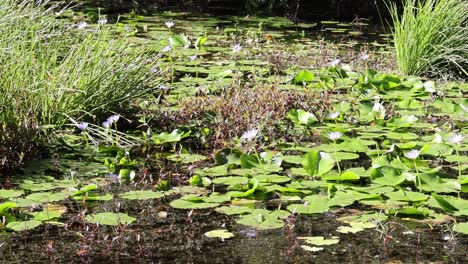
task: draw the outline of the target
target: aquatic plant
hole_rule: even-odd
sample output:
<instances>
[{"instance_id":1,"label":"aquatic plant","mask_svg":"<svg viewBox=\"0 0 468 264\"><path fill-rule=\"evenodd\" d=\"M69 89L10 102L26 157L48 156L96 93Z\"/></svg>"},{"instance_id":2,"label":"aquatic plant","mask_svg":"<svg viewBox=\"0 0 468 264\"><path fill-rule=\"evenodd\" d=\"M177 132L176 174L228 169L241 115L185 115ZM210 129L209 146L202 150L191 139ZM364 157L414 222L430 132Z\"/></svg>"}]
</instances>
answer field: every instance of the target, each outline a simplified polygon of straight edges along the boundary
<instances>
[{"instance_id":1,"label":"aquatic plant","mask_svg":"<svg viewBox=\"0 0 468 264\"><path fill-rule=\"evenodd\" d=\"M78 120L84 117L90 118L101 113L122 109L126 103L153 89L149 84L157 80L157 76L149 70L158 63L158 55L151 52L147 53L144 47L131 46L124 38L114 39L108 26L100 25L96 27L83 22L70 27L66 22L56 19L55 6L45 2L5 0L0 3L0 49L8 52L0 53L0 61L3 66L0 70L0 104L2 108L0 119L2 134L13 129L25 129L30 131L32 136L25 137L23 141L29 141L41 127L50 125L61 129L71 117ZM28 151L28 147L21 151Z\"/></svg>"},{"instance_id":2,"label":"aquatic plant","mask_svg":"<svg viewBox=\"0 0 468 264\"><path fill-rule=\"evenodd\" d=\"M468 63L468 32L466 11L468 7L468 2L461 0L405 0L402 14L401 15L396 3L389 3L388 6L393 22L393 29L392 31L398 67L402 73L412 75L432 74L439 75L459 75L467 77L468 73L467 69Z\"/></svg>"}]
</instances>

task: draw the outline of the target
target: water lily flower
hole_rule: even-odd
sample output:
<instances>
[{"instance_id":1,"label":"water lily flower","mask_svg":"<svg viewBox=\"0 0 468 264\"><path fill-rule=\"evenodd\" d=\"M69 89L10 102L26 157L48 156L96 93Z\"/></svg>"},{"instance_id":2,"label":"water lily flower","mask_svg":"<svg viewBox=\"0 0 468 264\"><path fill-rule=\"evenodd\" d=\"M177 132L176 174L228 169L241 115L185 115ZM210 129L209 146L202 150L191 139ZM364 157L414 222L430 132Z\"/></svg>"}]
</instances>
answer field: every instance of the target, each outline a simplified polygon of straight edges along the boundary
<instances>
[{"instance_id":1,"label":"water lily flower","mask_svg":"<svg viewBox=\"0 0 468 264\"><path fill-rule=\"evenodd\" d=\"M175 26L175 23L172 21L167 21L166 23L165 21L165 26L170 29L171 28Z\"/></svg>"},{"instance_id":2,"label":"water lily flower","mask_svg":"<svg viewBox=\"0 0 468 264\"><path fill-rule=\"evenodd\" d=\"M336 59L332 61L327 65L330 67L336 66L340 64L341 60L340 59Z\"/></svg>"},{"instance_id":3,"label":"water lily flower","mask_svg":"<svg viewBox=\"0 0 468 264\"><path fill-rule=\"evenodd\" d=\"M115 123L119 120L120 116L121 115L118 114L110 116L107 120L110 124Z\"/></svg>"},{"instance_id":4,"label":"water lily flower","mask_svg":"<svg viewBox=\"0 0 468 264\"><path fill-rule=\"evenodd\" d=\"M423 86L424 87L426 92L431 93L432 93L436 92L435 87L435 85L433 81L428 81L424 83Z\"/></svg>"},{"instance_id":5,"label":"water lily flower","mask_svg":"<svg viewBox=\"0 0 468 264\"><path fill-rule=\"evenodd\" d=\"M328 135L329 139L333 140L334 141L342 137L342 133L340 132L329 132Z\"/></svg>"},{"instance_id":6,"label":"water lily flower","mask_svg":"<svg viewBox=\"0 0 468 264\"><path fill-rule=\"evenodd\" d=\"M364 61L367 61L369 58L369 54L368 56L367 51L366 51L364 52L363 52L359 58Z\"/></svg>"},{"instance_id":7,"label":"water lily flower","mask_svg":"<svg viewBox=\"0 0 468 264\"><path fill-rule=\"evenodd\" d=\"M77 125L77 126L79 129L84 131L85 130L86 130L89 124L86 122L82 122L78 124Z\"/></svg>"},{"instance_id":8,"label":"water lily flower","mask_svg":"<svg viewBox=\"0 0 468 264\"><path fill-rule=\"evenodd\" d=\"M436 133L435 136L435 137L432 141L432 142L437 143L443 143L443 139L442 139L441 135Z\"/></svg>"},{"instance_id":9,"label":"water lily flower","mask_svg":"<svg viewBox=\"0 0 468 264\"><path fill-rule=\"evenodd\" d=\"M190 56L189 58L192 62L193 61L197 59L197 55L192 55L194 56Z\"/></svg>"},{"instance_id":10,"label":"water lily flower","mask_svg":"<svg viewBox=\"0 0 468 264\"><path fill-rule=\"evenodd\" d=\"M87 27L88 25L88 23L83 21L84 22L80 22L77 26L78 29L83 29Z\"/></svg>"},{"instance_id":11,"label":"water lily flower","mask_svg":"<svg viewBox=\"0 0 468 264\"><path fill-rule=\"evenodd\" d=\"M463 142L464 138L465 137L461 134L455 134L451 135L448 139L449 142L455 144L461 144Z\"/></svg>"},{"instance_id":12,"label":"water lily flower","mask_svg":"<svg viewBox=\"0 0 468 264\"><path fill-rule=\"evenodd\" d=\"M235 53L237 53L241 51L242 49L242 45L238 44L236 44L232 47L232 51Z\"/></svg>"},{"instance_id":13,"label":"water lily flower","mask_svg":"<svg viewBox=\"0 0 468 264\"><path fill-rule=\"evenodd\" d=\"M250 130L249 130L244 133L243 134L240 139L242 140L249 141L255 139L259 131L258 129L252 129Z\"/></svg>"},{"instance_id":14,"label":"water lily flower","mask_svg":"<svg viewBox=\"0 0 468 264\"><path fill-rule=\"evenodd\" d=\"M340 112L336 111L336 112L329 113L328 116L329 118L334 119L338 118L340 116Z\"/></svg>"},{"instance_id":15,"label":"water lily flower","mask_svg":"<svg viewBox=\"0 0 468 264\"><path fill-rule=\"evenodd\" d=\"M413 150L406 152L405 156L409 159L410 159L414 160L418 158L420 154L420 151L416 150Z\"/></svg>"},{"instance_id":16,"label":"water lily flower","mask_svg":"<svg viewBox=\"0 0 468 264\"><path fill-rule=\"evenodd\" d=\"M405 179L408 181L416 182L416 178L417 180L416 176L410 173L405 173Z\"/></svg>"},{"instance_id":17,"label":"water lily flower","mask_svg":"<svg viewBox=\"0 0 468 264\"><path fill-rule=\"evenodd\" d=\"M166 46L160 51L164 53L166 52L169 52L172 48L172 46L170 45Z\"/></svg>"},{"instance_id":18,"label":"water lily flower","mask_svg":"<svg viewBox=\"0 0 468 264\"><path fill-rule=\"evenodd\" d=\"M101 19L97 21L97 23L102 25L103 24L107 24L108 20L106 19Z\"/></svg>"},{"instance_id":19,"label":"water lily flower","mask_svg":"<svg viewBox=\"0 0 468 264\"><path fill-rule=\"evenodd\" d=\"M109 128L111 125L111 121L110 123L107 119L107 121L104 121L102 124L103 127L105 128Z\"/></svg>"}]
</instances>

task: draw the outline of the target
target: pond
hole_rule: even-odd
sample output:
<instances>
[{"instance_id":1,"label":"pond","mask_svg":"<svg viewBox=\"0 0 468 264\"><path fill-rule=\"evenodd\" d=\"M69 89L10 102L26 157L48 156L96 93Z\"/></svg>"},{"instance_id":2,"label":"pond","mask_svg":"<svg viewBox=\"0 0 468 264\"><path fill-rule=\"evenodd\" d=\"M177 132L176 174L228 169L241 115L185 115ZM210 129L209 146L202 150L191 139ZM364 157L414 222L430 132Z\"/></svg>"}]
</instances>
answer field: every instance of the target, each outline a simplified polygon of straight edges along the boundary
<instances>
[{"instance_id":1,"label":"pond","mask_svg":"<svg viewBox=\"0 0 468 264\"><path fill-rule=\"evenodd\" d=\"M377 32L363 21L348 23L333 21L297 24L281 18L195 16L188 13L163 12L149 17L128 14L115 25L116 36L128 38L135 45L146 45L149 51L161 52L161 63L155 72L164 76L155 93L134 103L135 111L112 117L106 128L90 124L87 128L73 125L51 144L51 157L30 161L9 181L10 189L0 189L0 215L7 224L0 235L0 261L7 263L35 262L70 263L168 263L320 263L369 262L373 263L466 262L468 198L467 156L468 146L464 140L467 114L466 83L445 83L436 85L433 81L384 73L395 69L388 35ZM294 109L281 102L291 97L308 99L301 105L291 103ZM219 151L212 154L207 143L210 139ZM455 127L460 128L459 132L449 132Z\"/></svg>"}]
</instances>

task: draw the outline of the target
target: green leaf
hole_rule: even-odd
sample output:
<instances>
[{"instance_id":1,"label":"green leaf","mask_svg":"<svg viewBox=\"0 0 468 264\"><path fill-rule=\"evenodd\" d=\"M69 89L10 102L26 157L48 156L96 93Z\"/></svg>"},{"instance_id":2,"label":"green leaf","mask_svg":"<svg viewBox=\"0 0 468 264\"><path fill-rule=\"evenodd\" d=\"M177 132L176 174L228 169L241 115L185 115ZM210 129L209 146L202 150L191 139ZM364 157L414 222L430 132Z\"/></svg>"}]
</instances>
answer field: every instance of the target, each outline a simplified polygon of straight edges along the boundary
<instances>
[{"instance_id":1,"label":"green leaf","mask_svg":"<svg viewBox=\"0 0 468 264\"><path fill-rule=\"evenodd\" d=\"M220 205L219 203L211 203L200 201L192 201L186 200L181 198L181 199L174 200L169 203L170 206L177 209L201 209L212 208L216 207Z\"/></svg>"},{"instance_id":2,"label":"green leaf","mask_svg":"<svg viewBox=\"0 0 468 264\"><path fill-rule=\"evenodd\" d=\"M419 119L414 115L409 115L411 116L393 117L385 123L388 127L392 127L397 129L400 128L405 128L409 127Z\"/></svg>"},{"instance_id":3,"label":"green leaf","mask_svg":"<svg viewBox=\"0 0 468 264\"><path fill-rule=\"evenodd\" d=\"M99 213L85 216L85 220L88 222L94 224L106 225L113 226L117 226L122 224L127 225L133 223L137 219L126 214L122 213L115 213L107 212L105 213Z\"/></svg>"},{"instance_id":4,"label":"green leaf","mask_svg":"<svg viewBox=\"0 0 468 264\"><path fill-rule=\"evenodd\" d=\"M43 192L39 192L41 193L34 193L27 196L26 195L26 199L40 203L48 203L52 202L61 201L65 199L66 195L63 193Z\"/></svg>"},{"instance_id":5,"label":"green leaf","mask_svg":"<svg viewBox=\"0 0 468 264\"><path fill-rule=\"evenodd\" d=\"M50 209L45 208L43 211L31 213L32 216L33 214L34 220L41 221L46 221L57 218L60 218L63 213L63 211L50 210Z\"/></svg>"},{"instance_id":6,"label":"green leaf","mask_svg":"<svg viewBox=\"0 0 468 264\"><path fill-rule=\"evenodd\" d=\"M401 174L398 170L392 167L385 166L381 166L383 167L374 168L371 173L373 179L371 180L375 183L382 184L380 185L396 186L400 184L405 181L405 175Z\"/></svg>"},{"instance_id":7,"label":"green leaf","mask_svg":"<svg viewBox=\"0 0 468 264\"><path fill-rule=\"evenodd\" d=\"M287 207L287 208L290 212L294 212L306 215L317 214L323 213L328 211L329 209L328 202L329 200L327 196L312 195L304 198L306 202L305 204L292 204Z\"/></svg>"},{"instance_id":8,"label":"green leaf","mask_svg":"<svg viewBox=\"0 0 468 264\"><path fill-rule=\"evenodd\" d=\"M316 252L321 251L325 248L319 247L312 247L305 245L301 245L301 249L302 248L307 251Z\"/></svg>"},{"instance_id":9,"label":"green leaf","mask_svg":"<svg viewBox=\"0 0 468 264\"><path fill-rule=\"evenodd\" d=\"M358 140L348 140L338 144L338 148L341 150L347 151L350 152L366 152L370 149L369 148L368 146L363 144Z\"/></svg>"},{"instance_id":10,"label":"green leaf","mask_svg":"<svg viewBox=\"0 0 468 264\"><path fill-rule=\"evenodd\" d=\"M468 235L468 222L463 222L465 223L458 223L453 226L453 230L460 233L467 235Z\"/></svg>"},{"instance_id":11,"label":"green leaf","mask_svg":"<svg viewBox=\"0 0 468 264\"><path fill-rule=\"evenodd\" d=\"M390 199L394 201L417 202L423 202L430 198L429 197L429 196L422 193L416 192L407 191L399 190L399 191L383 194L386 196Z\"/></svg>"},{"instance_id":12,"label":"green leaf","mask_svg":"<svg viewBox=\"0 0 468 264\"><path fill-rule=\"evenodd\" d=\"M24 231L33 229L41 225L42 223L41 221L33 220L29 220L27 221L21 221L11 222L6 225L6 228L10 229L14 231Z\"/></svg>"},{"instance_id":13,"label":"green leaf","mask_svg":"<svg viewBox=\"0 0 468 264\"><path fill-rule=\"evenodd\" d=\"M248 183L249 182L249 178L241 176L230 176L226 177L221 177L213 179L212 182L215 184L234 186L235 185L244 185Z\"/></svg>"},{"instance_id":14,"label":"green leaf","mask_svg":"<svg viewBox=\"0 0 468 264\"><path fill-rule=\"evenodd\" d=\"M224 206L214 209L218 212L228 215L239 215L243 214L250 213L254 210L253 209L243 206L236 206L230 205L232 206Z\"/></svg>"},{"instance_id":15,"label":"green leaf","mask_svg":"<svg viewBox=\"0 0 468 264\"><path fill-rule=\"evenodd\" d=\"M0 204L0 216L4 216L7 212L7 210L17 207L17 204L12 202L3 202L5 203Z\"/></svg>"},{"instance_id":16,"label":"green leaf","mask_svg":"<svg viewBox=\"0 0 468 264\"><path fill-rule=\"evenodd\" d=\"M328 172L333 168L335 163L331 156L325 152L319 151L314 150L306 154L305 155L302 163L303 167L309 175L314 177L316 176L320 176Z\"/></svg>"},{"instance_id":17,"label":"green leaf","mask_svg":"<svg viewBox=\"0 0 468 264\"><path fill-rule=\"evenodd\" d=\"M73 196L78 196L89 192L95 190L97 190L97 185L95 184L90 184L88 185L84 187L83 187L79 190L74 193L73 192Z\"/></svg>"},{"instance_id":18,"label":"green leaf","mask_svg":"<svg viewBox=\"0 0 468 264\"><path fill-rule=\"evenodd\" d=\"M441 143L428 143L423 146L420 151L422 155L429 155L438 157L439 156L448 156L452 154L453 150L449 145Z\"/></svg>"},{"instance_id":19,"label":"green leaf","mask_svg":"<svg viewBox=\"0 0 468 264\"><path fill-rule=\"evenodd\" d=\"M436 200L442 209L446 212L450 213L454 213L454 212L459 210L459 209L455 207L445 199L437 194L436 193L432 193L432 197Z\"/></svg>"},{"instance_id":20,"label":"green leaf","mask_svg":"<svg viewBox=\"0 0 468 264\"><path fill-rule=\"evenodd\" d=\"M173 154L166 157L168 159L172 161L179 162L184 164L188 164L197 162L202 161L207 159L207 157L202 155L196 154L181 153L179 154Z\"/></svg>"},{"instance_id":21,"label":"green leaf","mask_svg":"<svg viewBox=\"0 0 468 264\"><path fill-rule=\"evenodd\" d=\"M305 126L313 123L319 120L311 113L303 110L297 109L292 109L294 110L290 110L287 114L288 119L290 119L294 124L301 125L305 125Z\"/></svg>"},{"instance_id":22,"label":"green leaf","mask_svg":"<svg viewBox=\"0 0 468 264\"><path fill-rule=\"evenodd\" d=\"M284 226L284 221L290 214L289 212L281 210L271 211L273 212L263 209L254 209L250 214L246 215L242 215L240 219L236 222L239 224L250 226L260 229L271 229L280 228Z\"/></svg>"},{"instance_id":23,"label":"green leaf","mask_svg":"<svg viewBox=\"0 0 468 264\"><path fill-rule=\"evenodd\" d=\"M14 190L12 189L8 190L4 189L0 189L0 199L2 199L15 198L20 196L24 194L24 191L22 190Z\"/></svg>"},{"instance_id":24,"label":"green leaf","mask_svg":"<svg viewBox=\"0 0 468 264\"><path fill-rule=\"evenodd\" d=\"M222 240L227 239L234 237L234 234L230 232L226 231L228 230L220 229L222 230L213 230L205 233L205 237L206 236L210 238L221 238Z\"/></svg>"},{"instance_id":25,"label":"green leaf","mask_svg":"<svg viewBox=\"0 0 468 264\"><path fill-rule=\"evenodd\" d=\"M183 138L188 137L186 136L190 135L190 132L185 133L176 129L170 133L164 132L153 136L152 139L156 144L160 144L169 143L178 142Z\"/></svg>"},{"instance_id":26,"label":"green leaf","mask_svg":"<svg viewBox=\"0 0 468 264\"><path fill-rule=\"evenodd\" d=\"M312 237L299 237L297 238L305 241L306 243L318 246L326 246L336 244L340 241L339 237L332 237L328 239L324 239L326 238L322 236L314 236Z\"/></svg>"},{"instance_id":27,"label":"green leaf","mask_svg":"<svg viewBox=\"0 0 468 264\"><path fill-rule=\"evenodd\" d=\"M119 197L124 199L133 200L143 200L156 199L161 198L165 196L165 193L163 192L156 192L148 190L143 190L141 191L130 191L125 193L119 194Z\"/></svg>"},{"instance_id":28,"label":"green leaf","mask_svg":"<svg viewBox=\"0 0 468 264\"><path fill-rule=\"evenodd\" d=\"M315 76L314 76L313 72L306 70L301 70L294 78L294 82L300 84L302 84L303 82L307 82L306 83L314 81Z\"/></svg>"}]
</instances>

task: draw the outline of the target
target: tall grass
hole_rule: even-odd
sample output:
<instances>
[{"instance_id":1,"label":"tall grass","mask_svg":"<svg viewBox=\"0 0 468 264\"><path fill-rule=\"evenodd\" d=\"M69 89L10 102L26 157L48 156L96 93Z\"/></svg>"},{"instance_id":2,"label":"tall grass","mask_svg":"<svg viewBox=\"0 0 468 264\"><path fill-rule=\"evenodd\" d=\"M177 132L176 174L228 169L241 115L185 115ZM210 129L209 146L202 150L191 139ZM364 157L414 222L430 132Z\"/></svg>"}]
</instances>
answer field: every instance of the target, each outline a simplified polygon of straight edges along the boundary
<instances>
[{"instance_id":1,"label":"tall grass","mask_svg":"<svg viewBox=\"0 0 468 264\"><path fill-rule=\"evenodd\" d=\"M29 150L32 142L42 127L51 125L58 128L69 122L69 116L78 120L84 118L94 118L106 112L117 112L128 106L129 101L150 91L159 78L151 70L159 63L157 54L146 52L143 46L132 47L124 38L113 38L113 34L107 25L95 25L80 29L61 20L56 19L56 14L62 11L52 7L46 7L45 1L35 1L1 0L0 6L0 140L11 143L0 146L0 169L7 164L9 159L11 164ZM20 150L16 146L23 146Z\"/></svg>"},{"instance_id":2,"label":"tall grass","mask_svg":"<svg viewBox=\"0 0 468 264\"><path fill-rule=\"evenodd\" d=\"M441 76L448 75L468 76L468 30L467 26L468 18L467 14L468 10L468 1L464 0L405 0L402 13L395 3L389 3L388 6L393 22L393 38L395 47L398 66L400 71L406 74L415 75L421 75L425 74Z\"/></svg>"}]
</instances>

